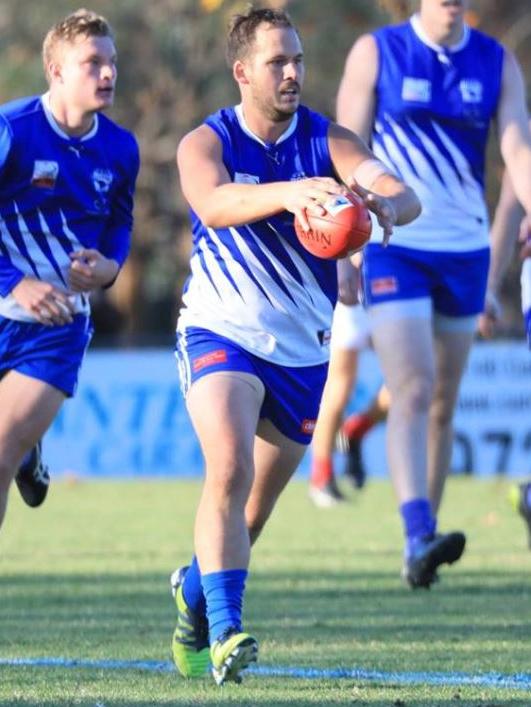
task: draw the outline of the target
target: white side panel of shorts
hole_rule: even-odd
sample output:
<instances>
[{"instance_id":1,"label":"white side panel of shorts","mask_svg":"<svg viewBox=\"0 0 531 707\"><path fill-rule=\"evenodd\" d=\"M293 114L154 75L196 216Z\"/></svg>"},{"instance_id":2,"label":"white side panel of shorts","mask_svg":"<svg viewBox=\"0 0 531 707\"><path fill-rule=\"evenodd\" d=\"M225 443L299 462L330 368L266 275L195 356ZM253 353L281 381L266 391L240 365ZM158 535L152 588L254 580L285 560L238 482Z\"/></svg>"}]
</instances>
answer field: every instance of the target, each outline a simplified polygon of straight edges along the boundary
<instances>
[{"instance_id":1,"label":"white side panel of shorts","mask_svg":"<svg viewBox=\"0 0 531 707\"><path fill-rule=\"evenodd\" d=\"M174 353L177 364L182 395L186 398L191 385L191 374L190 363L186 346L186 332L177 330L176 345Z\"/></svg>"},{"instance_id":2,"label":"white side panel of shorts","mask_svg":"<svg viewBox=\"0 0 531 707\"><path fill-rule=\"evenodd\" d=\"M526 258L523 263L521 273L521 298L522 310L524 314L531 308L531 258Z\"/></svg>"},{"instance_id":3,"label":"white side panel of shorts","mask_svg":"<svg viewBox=\"0 0 531 707\"><path fill-rule=\"evenodd\" d=\"M368 310L370 325L373 329L379 326L385 326L389 321L393 321L412 318L431 319L433 315L431 298L427 297L421 298L397 300L388 301L370 306Z\"/></svg>"},{"instance_id":4,"label":"white side panel of shorts","mask_svg":"<svg viewBox=\"0 0 531 707\"><path fill-rule=\"evenodd\" d=\"M364 307L360 304L352 305L348 305L338 302L335 307L332 325L331 344L331 348L347 350L362 350L367 348L370 344L370 324L368 314Z\"/></svg>"}]
</instances>

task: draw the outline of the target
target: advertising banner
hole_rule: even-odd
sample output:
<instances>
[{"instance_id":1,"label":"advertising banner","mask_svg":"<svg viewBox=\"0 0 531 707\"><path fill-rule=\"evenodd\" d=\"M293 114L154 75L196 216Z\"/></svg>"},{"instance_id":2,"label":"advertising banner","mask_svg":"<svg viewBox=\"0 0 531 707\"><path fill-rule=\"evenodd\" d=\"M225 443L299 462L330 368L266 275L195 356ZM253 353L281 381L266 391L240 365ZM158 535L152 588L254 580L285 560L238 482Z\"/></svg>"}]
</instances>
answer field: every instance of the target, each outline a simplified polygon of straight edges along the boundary
<instances>
[{"instance_id":1,"label":"advertising banner","mask_svg":"<svg viewBox=\"0 0 531 707\"><path fill-rule=\"evenodd\" d=\"M87 355L76 396L65 404L45 438L44 455L53 475L93 476L97 477L196 476L203 474L201 454L181 395L176 364L172 352L164 350L128 350L106 351L91 350ZM504 474L519 476L531 474L531 354L523 342L477 344L473 349L460 393L456 416L452 469L456 473L473 473L479 475ZM349 409L361 409L377 391L381 381L381 374L374 352L362 353L359 378ZM388 474L385 452L385 425L381 424L369 432L363 444L364 460L370 477L384 476ZM308 473L309 457L308 453L298 471L302 476ZM337 454L338 470L341 470L341 455Z\"/></svg>"}]
</instances>

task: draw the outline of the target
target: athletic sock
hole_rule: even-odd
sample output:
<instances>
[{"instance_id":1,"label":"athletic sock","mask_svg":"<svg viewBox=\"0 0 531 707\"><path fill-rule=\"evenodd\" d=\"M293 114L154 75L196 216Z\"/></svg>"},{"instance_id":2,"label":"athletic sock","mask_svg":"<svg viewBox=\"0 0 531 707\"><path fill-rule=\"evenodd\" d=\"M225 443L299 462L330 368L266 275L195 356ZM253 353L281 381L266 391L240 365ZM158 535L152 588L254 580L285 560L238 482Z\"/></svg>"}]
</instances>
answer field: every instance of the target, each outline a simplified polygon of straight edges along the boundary
<instances>
[{"instance_id":1,"label":"athletic sock","mask_svg":"<svg viewBox=\"0 0 531 707\"><path fill-rule=\"evenodd\" d=\"M374 426L375 422L373 418L368 413L361 413L349 416L344 422L342 428L344 433L348 439L354 439L358 440L362 439L367 432Z\"/></svg>"},{"instance_id":2,"label":"athletic sock","mask_svg":"<svg viewBox=\"0 0 531 707\"><path fill-rule=\"evenodd\" d=\"M246 579L248 573L246 569L233 569L210 573L202 576L203 589L206 600L209 628L210 646L228 628L232 627L238 631L242 631L242 619L243 597Z\"/></svg>"},{"instance_id":3,"label":"athletic sock","mask_svg":"<svg viewBox=\"0 0 531 707\"><path fill-rule=\"evenodd\" d=\"M436 528L436 519L432 513L431 506L428 500L423 498L417 498L400 505L400 511L403 521L404 529L406 537L406 551L413 546L419 541L434 535Z\"/></svg>"},{"instance_id":4,"label":"athletic sock","mask_svg":"<svg viewBox=\"0 0 531 707\"><path fill-rule=\"evenodd\" d=\"M321 488L327 485L334 477L332 460L329 458L318 458L314 456L312 461L311 468L310 481L311 485Z\"/></svg>"},{"instance_id":5,"label":"athletic sock","mask_svg":"<svg viewBox=\"0 0 531 707\"><path fill-rule=\"evenodd\" d=\"M194 614L202 616L206 615L206 603L201 581L201 575L196 555L194 555L191 564L186 573L182 585L182 591L184 599L188 607Z\"/></svg>"}]
</instances>

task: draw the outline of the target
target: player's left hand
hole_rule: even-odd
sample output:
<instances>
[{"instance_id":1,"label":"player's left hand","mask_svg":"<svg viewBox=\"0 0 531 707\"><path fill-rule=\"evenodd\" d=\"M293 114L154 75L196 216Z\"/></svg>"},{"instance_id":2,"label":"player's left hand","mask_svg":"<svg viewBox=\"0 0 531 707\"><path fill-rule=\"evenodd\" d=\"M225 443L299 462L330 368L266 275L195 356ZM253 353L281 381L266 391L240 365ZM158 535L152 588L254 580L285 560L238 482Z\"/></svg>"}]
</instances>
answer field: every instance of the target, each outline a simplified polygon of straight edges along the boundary
<instances>
[{"instance_id":1,"label":"player's left hand","mask_svg":"<svg viewBox=\"0 0 531 707\"><path fill-rule=\"evenodd\" d=\"M119 269L119 265L115 260L107 258L98 251L94 249L82 249L69 254L72 261L70 268L69 277L70 289L75 292L88 292L102 287L111 283L117 275Z\"/></svg>"},{"instance_id":2,"label":"player's left hand","mask_svg":"<svg viewBox=\"0 0 531 707\"><path fill-rule=\"evenodd\" d=\"M383 246L388 244L397 220L397 214L390 198L379 195L363 187L351 176L346 183L347 187L359 196L363 201L368 209L376 215L378 222L383 230Z\"/></svg>"}]
</instances>

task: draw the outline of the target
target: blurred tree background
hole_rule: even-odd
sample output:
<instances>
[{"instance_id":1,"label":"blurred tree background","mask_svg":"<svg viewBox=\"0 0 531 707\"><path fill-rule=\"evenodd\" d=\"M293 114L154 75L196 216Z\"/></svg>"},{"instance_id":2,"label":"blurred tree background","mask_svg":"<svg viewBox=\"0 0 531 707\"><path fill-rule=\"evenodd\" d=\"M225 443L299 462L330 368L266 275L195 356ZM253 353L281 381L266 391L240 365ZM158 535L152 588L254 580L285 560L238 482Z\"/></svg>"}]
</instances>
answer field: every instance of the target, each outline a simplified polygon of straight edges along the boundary
<instances>
[{"instance_id":1,"label":"blurred tree background","mask_svg":"<svg viewBox=\"0 0 531 707\"><path fill-rule=\"evenodd\" d=\"M131 255L115 287L94 302L98 344L171 345L180 295L187 274L190 239L186 206L180 193L175 162L175 149L181 137L211 112L238 99L236 88L224 59L224 38L230 15L245 9L249 3L239 0L100 0L76 3L58 0L2 0L0 7L0 101L46 91L40 55L43 36L51 24L83 4L107 17L115 29L119 58L118 92L112 117L136 134L140 144L142 163L137 189L134 238ZM303 101L320 111L333 117L336 92L346 55L358 35L392 19L374 0L271 0L258 3L287 8L300 30L304 44L307 75ZM531 96L531 13L528 0L472 0L467 21L497 38L514 51L521 62ZM503 294L506 311L506 334L520 335L519 270L515 257ZM488 200L491 208L495 205L502 165L494 143L489 150Z\"/></svg>"}]
</instances>

